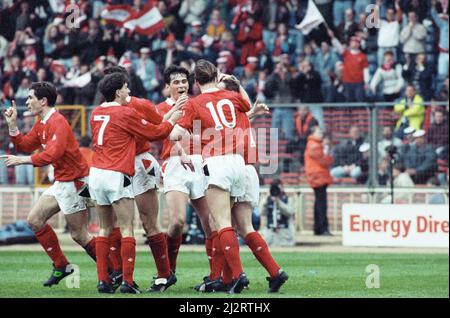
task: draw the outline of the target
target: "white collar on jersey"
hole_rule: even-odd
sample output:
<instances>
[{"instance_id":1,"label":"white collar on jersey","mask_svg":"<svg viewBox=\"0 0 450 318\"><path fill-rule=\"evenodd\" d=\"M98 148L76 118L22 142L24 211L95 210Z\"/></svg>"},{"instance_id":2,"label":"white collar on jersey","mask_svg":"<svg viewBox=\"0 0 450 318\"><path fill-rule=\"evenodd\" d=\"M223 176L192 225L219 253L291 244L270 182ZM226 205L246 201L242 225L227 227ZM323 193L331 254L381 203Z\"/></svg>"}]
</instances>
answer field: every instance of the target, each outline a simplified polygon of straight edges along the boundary
<instances>
[{"instance_id":1,"label":"white collar on jersey","mask_svg":"<svg viewBox=\"0 0 450 318\"><path fill-rule=\"evenodd\" d=\"M52 108L45 116L41 121L42 124L46 124L46 123L51 116L56 112L56 109L54 108Z\"/></svg>"},{"instance_id":2,"label":"white collar on jersey","mask_svg":"<svg viewBox=\"0 0 450 318\"><path fill-rule=\"evenodd\" d=\"M202 93L211 93L221 91L220 89L215 87L210 87L212 88L209 88L203 91Z\"/></svg>"},{"instance_id":3,"label":"white collar on jersey","mask_svg":"<svg viewBox=\"0 0 450 318\"><path fill-rule=\"evenodd\" d=\"M99 106L104 107L109 107L116 106L120 106L122 105L116 102L105 102L103 103Z\"/></svg>"},{"instance_id":4,"label":"white collar on jersey","mask_svg":"<svg viewBox=\"0 0 450 318\"><path fill-rule=\"evenodd\" d=\"M170 97L165 100L165 101L168 105L172 107L173 106L177 103Z\"/></svg>"},{"instance_id":5,"label":"white collar on jersey","mask_svg":"<svg viewBox=\"0 0 450 318\"><path fill-rule=\"evenodd\" d=\"M126 102L129 103L130 103L132 98L129 94L126 99Z\"/></svg>"}]
</instances>

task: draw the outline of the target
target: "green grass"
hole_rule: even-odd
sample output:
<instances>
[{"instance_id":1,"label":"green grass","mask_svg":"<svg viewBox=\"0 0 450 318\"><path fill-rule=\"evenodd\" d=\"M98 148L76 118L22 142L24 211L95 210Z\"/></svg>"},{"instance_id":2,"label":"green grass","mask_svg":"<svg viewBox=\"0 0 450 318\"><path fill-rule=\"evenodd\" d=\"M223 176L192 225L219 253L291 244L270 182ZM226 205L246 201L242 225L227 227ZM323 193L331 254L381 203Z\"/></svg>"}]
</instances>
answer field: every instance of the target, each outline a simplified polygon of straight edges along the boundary
<instances>
[{"instance_id":1,"label":"green grass","mask_svg":"<svg viewBox=\"0 0 450 318\"><path fill-rule=\"evenodd\" d=\"M273 296L266 294L267 286L265 270L260 266L251 253L242 253L244 269L250 280L250 289L245 291L240 295L227 296L223 294L198 294L190 288L195 285L207 274L208 268L205 253L193 252L180 252L177 271L178 283L163 294L157 295L128 295L124 297L172 297L185 298L208 297L281 297L285 298L308 297L449 297L449 256L445 254L423 254L315 253L311 252L287 253L273 253L276 260L289 275L290 279L282 289L282 293ZM105 296L99 295L96 290L97 279L95 265L83 252L70 252L66 255L70 261L80 267L80 288L67 288L64 279L57 287L45 288L40 284L50 275L50 261L44 252L6 252L0 252L0 297L123 297L119 294ZM140 252L137 257L135 279L142 290L147 289L156 270L149 253ZM380 270L380 288L368 289L365 284L367 275L365 269L370 264L377 264Z\"/></svg>"}]
</instances>

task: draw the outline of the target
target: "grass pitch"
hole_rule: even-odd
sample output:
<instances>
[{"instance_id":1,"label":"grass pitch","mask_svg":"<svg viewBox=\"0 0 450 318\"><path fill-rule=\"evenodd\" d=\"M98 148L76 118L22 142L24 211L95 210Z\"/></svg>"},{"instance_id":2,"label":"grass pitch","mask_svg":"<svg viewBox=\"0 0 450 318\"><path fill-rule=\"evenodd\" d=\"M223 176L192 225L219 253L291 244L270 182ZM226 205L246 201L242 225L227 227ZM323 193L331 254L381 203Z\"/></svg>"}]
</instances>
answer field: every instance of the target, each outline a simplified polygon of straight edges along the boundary
<instances>
[{"instance_id":1,"label":"grass pitch","mask_svg":"<svg viewBox=\"0 0 450 318\"><path fill-rule=\"evenodd\" d=\"M49 276L51 269L51 262L44 252L22 252L2 251L0 255L0 297L31 297L35 298L72 297L82 298L101 297L108 298L123 297L140 298L144 297L183 298L209 297L214 298L251 298L262 297L266 298L277 297L287 298L336 297L355 297L359 298L374 297L427 297L438 298L449 297L449 254L398 254L286 252L273 253L280 266L289 274L289 281L283 286L280 294L272 295L266 293L268 284L265 278L267 274L250 252L241 252L244 269L250 281L250 288L239 295L211 294L200 294L191 289L208 273L208 264L204 253L196 252L180 252L177 267L178 283L162 294L157 295L145 293L138 295L99 295L96 290L97 279L95 265L84 252L69 252L65 254L71 263L80 266L79 287L76 279L69 280L70 276L54 287L48 288L42 286L42 282ZM153 261L149 253L139 252L136 259L135 279L143 291L149 287L155 272ZM366 288L366 281L370 273L365 272L369 264L377 265L380 273L380 288Z\"/></svg>"}]
</instances>

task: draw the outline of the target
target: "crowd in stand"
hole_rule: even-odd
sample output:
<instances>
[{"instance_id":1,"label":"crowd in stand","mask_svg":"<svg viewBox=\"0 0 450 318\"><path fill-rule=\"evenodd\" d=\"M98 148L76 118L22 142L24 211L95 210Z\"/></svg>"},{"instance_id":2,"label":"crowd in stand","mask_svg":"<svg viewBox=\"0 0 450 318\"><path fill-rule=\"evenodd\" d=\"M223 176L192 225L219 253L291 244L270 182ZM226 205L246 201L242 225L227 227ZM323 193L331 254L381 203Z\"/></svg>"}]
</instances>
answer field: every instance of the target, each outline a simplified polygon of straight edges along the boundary
<instances>
[{"instance_id":1,"label":"crowd in stand","mask_svg":"<svg viewBox=\"0 0 450 318\"><path fill-rule=\"evenodd\" d=\"M287 140L294 150L304 151L310 134L316 124L325 129L323 109L316 106L306 107L312 103L334 103L382 101L392 103L393 111L400 119L396 126L383 128L383 137L399 146L400 161L415 183L425 183L438 172L437 159L448 160L448 107L434 107L432 115L426 118L425 107L428 101L448 101L448 1L388 0L314 0L326 22L306 35L296 27L306 14L308 0L167 0L163 1L113 0L107 1L87 0L76 1L85 19L78 28L69 28L65 22L66 14L53 11L55 1L40 0L18 1L2 0L0 4L0 104L7 107L14 98L18 105L24 105L31 82L44 80L53 82L59 90L57 104L97 105L102 101L96 87L105 67L120 64L129 71L131 95L145 97L156 103L166 98L161 75L165 67L174 63L192 69L196 60L204 58L215 62L220 70L237 76L253 100L259 99L271 105L297 103L300 108L276 107L272 110L272 127L280 129L280 138ZM148 2L153 2L163 16L165 28L150 36L143 36L106 23L100 16L106 4L129 4L138 10ZM334 178L350 177L361 183L367 182L367 147L360 148L365 139L356 126L349 129L349 140L334 148L334 162L331 173ZM428 152L434 152L432 174L419 178L419 166ZM373 28L367 8L370 3L379 7L379 24ZM386 183L386 155L380 149L380 184ZM415 129L414 146L406 152L408 135L403 132L410 127ZM0 143L0 154L8 151L8 144L2 136ZM8 135L0 118L0 136ZM423 148L420 142L421 138L426 141ZM5 173L0 172L0 184Z\"/></svg>"}]
</instances>

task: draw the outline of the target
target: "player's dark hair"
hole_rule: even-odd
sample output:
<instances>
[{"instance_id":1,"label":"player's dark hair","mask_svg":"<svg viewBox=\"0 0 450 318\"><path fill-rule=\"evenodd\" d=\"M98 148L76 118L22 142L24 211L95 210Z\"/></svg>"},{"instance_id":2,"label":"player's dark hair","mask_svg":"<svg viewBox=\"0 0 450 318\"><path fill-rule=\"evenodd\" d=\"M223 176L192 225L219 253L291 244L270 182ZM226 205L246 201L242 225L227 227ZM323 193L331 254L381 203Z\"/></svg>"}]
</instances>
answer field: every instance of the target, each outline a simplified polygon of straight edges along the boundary
<instances>
[{"instance_id":1,"label":"player's dark hair","mask_svg":"<svg viewBox=\"0 0 450 318\"><path fill-rule=\"evenodd\" d=\"M164 83L168 85L170 84L171 80L171 76L175 74L183 74L187 76L185 77L189 80L190 73L189 72L186 68L178 66L179 65L170 65L164 72Z\"/></svg>"},{"instance_id":2,"label":"player's dark hair","mask_svg":"<svg viewBox=\"0 0 450 318\"><path fill-rule=\"evenodd\" d=\"M127 77L127 81L129 77L127 70L124 67L120 66L112 66L105 68L104 73L106 75L107 75L115 73L120 73Z\"/></svg>"},{"instance_id":3,"label":"player's dark hair","mask_svg":"<svg viewBox=\"0 0 450 318\"><path fill-rule=\"evenodd\" d=\"M49 107L54 107L56 102L57 96L57 92L55 87L52 83L46 82L35 82L31 84L30 90L34 90L34 95L38 98L36 99L40 100L45 97L47 101Z\"/></svg>"},{"instance_id":4,"label":"player's dark hair","mask_svg":"<svg viewBox=\"0 0 450 318\"><path fill-rule=\"evenodd\" d=\"M223 79L221 82L225 85L225 89L231 91L238 92L239 94L240 90L240 84L238 80L233 76L232 77Z\"/></svg>"},{"instance_id":5,"label":"player's dark hair","mask_svg":"<svg viewBox=\"0 0 450 318\"><path fill-rule=\"evenodd\" d=\"M84 136L80 138L80 142L79 143L80 147L86 147L86 148L90 147L91 141L92 141L90 137L86 135L87 136Z\"/></svg>"},{"instance_id":6,"label":"player's dark hair","mask_svg":"<svg viewBox=\"0 0 450 318\"><path fill-rule=\"evenodd\" d=\"M127 81L127 78L121 73L113 73L105 76L99 83L99 89L102 94L107 102L113 102L116 97L116 91L121 89Z\"/></svg>"},{"instance_id":7,"label":"player's dark hair","mask_svg":"<svg viewBox=\"0 0 450 318\"><path fill-rule=\"evenodd\" d=\"M204 85L210 83L211 83L217 80L217 69L215 65L208 61L203 59L199 59L196 63L194 71L196 80L200 85Z\"/></svg>"}]
</instances>

